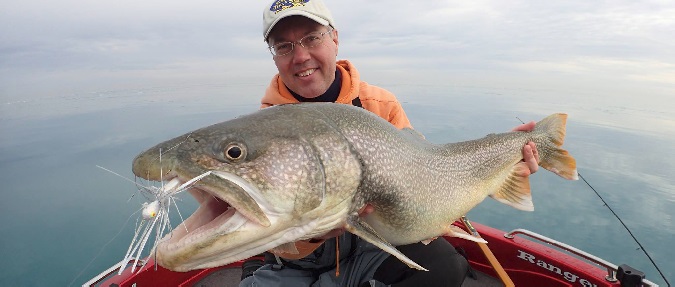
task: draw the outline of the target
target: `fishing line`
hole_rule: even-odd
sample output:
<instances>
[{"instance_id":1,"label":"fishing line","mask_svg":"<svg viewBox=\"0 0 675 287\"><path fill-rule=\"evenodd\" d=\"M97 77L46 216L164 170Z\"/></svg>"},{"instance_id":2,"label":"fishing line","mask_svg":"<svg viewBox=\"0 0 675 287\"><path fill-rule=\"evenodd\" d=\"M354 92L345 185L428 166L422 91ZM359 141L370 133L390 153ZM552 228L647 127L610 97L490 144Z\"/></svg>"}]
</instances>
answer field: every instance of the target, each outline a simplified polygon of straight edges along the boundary
<instances>
[{"instance_id":1,"label":"fishing line","mask_svg":"<svg viewBox=\"0 0 675 287\"><path fill-rule=\"evenodd\" d=\"M647 251L624 222L615 212L603 198L589 182L577 171L579 177L591 188L600 199L603 203L612 213L623 226L638 245L639 247L651 262L656 269L664 280L668 286L671 286L663 273L652 258Z\"/></svg>"},{"instance_id":2,"label":"fishing line","mask_svg":"<svg viewBox=\"0 0 675 287\"><path fill-rule=\"evenodd\" d=\"M173 230L170 223L169 214L171 203L175 206L182 221L184 221L173 196L182 191L190 189L198 181L210 174L210 171L189 180L178 188L176 192L172 193L167 193L168 201L166 212L161 214L161 226L156 230L155 247L161 236L168 225L169 230ZM145 206L130 215L116 234L107 242L101 247L97 253L88 263L67 286L71 286L91 265L102 253L104 249L116 239L122 232L133 216L145 208ZM162 188L158 191L153 190L127 178L118 173L104 167L97 165L95 166L134 184L138 188L140 193L149 200L145 193L148 192L155 196L154 200L165 191L164 181L160 179L162 183ZM137 258L132 268L132 272L136 266L146 242L151 233L145 231L143 242L139 249ZM185 142L190 138L191 134L181 142L168 149L165 153L177 147ZM146 229L151 230L154 225L160 217L152 221L152 225ZM159 159L161 164L162 151L160 148ZM160 165L160 177L163 175ZM139 227L137 222L136 232L138 232ZM124 266L119 269L121 273ZM132 193L132 198L137 193ZM127 261L126 255L123 261ZM129 248L131 249L133 245L133 240L132 244ZM159 192L157 195L152 192ZM187 227L182 223L187 231ZM157 266L155 261L155 271ZM154 251L156 252L156 247Z\"/></svg>"},{"instance_id":3,"label":"fishing line","mask_svg":"<svg viewBox=\"0 0 675 287\"><path fill-rule=\"evenodd\" d=\"M106 243L101 247L95 257L90 260L89 262L78 274L67 286L72 286L72 285L90 266L101 254L103 250L119 236L129 222L132 217L142 209L140 209L130 215L127 219L123 225L115 235Z\"/></svg>"},{"instance_id":4,"label":"fishing line","mask_svg":"<svg viewBox=\"0 0 675 287\"><path fill-rule=\"evenodd\" d=\"M78 274L67 286L71 286L91 265L102 253L105 248L110 244L120 235L127 225L132 217L144 209L140 208L130 215L122 226L114 236L100 248L98 252ZM113 174L121 178L134 184L135 186L140 188L140 192L145 196L142 191L146 191L147 193L147 188L145 186L141 185L136 182L129 179L111 170L101 166L97 165L95 166ZM127 202L131 200L136 193L133 193Z\"/></svg>"},{"instance_id":5,"label":"fishing line","mask_svg":"<svg viewBox=\"0 0 675 287\"><path fill-rule=\"evenodd\" d=\"M603 203L610 211L614 216L622 225L633 239L637 243L639 247L650 261L655 268L666 283L668 287L671 286L669 282L661 270L641 243L634 235L630 229L619 216L604 199L596 189L577 171L578 176L583 180L590 189L594 191L594 192L600 199ZM516 117L523 125L524 123L520 118Z\"/></svg>"}]
</instances>

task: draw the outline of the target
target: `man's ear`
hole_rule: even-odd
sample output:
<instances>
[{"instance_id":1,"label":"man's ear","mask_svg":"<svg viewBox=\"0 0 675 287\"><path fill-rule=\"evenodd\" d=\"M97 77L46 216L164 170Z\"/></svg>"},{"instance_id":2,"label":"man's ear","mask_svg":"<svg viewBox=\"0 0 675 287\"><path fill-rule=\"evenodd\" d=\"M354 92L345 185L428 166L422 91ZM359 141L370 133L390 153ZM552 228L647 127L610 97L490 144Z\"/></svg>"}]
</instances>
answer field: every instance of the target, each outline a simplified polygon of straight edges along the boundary
<instances>
[{"instance_id":1,"label":"man's ear","mask_svg":"<svg viewBox=\"0 0 675 287\"><path fill-rule=\"evenodd\" d=\"M332 39L336 46L336 55L337 57L339 46L338 31L339 30L335 29L332 31L333 35Z\"/></svg>"}]
</instances>

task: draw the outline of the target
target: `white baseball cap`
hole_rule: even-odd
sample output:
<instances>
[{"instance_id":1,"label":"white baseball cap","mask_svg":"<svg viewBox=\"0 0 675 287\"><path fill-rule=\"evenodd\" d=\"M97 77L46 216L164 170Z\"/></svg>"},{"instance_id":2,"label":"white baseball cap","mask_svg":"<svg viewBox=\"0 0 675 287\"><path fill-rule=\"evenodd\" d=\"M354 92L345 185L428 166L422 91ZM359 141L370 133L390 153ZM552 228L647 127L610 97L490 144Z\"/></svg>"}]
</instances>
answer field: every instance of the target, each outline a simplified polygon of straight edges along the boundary
<instances>
[{"instance_id":1,"label":"white baseball cap","mask_svg":"<svg viewBox=\"0 0 675 287\"><path fill-rule=\"evenodd\" d=\"M322 25L330 25L331 27L335 27L334 21L330 12L324 4L322 0L274 0L269 6L264 9L263 14L263 31L264 39L267 40L269 34L275 25L282 19L289 16L297 15L306 17L311 19Z\"/></svg>"}]
</instances>

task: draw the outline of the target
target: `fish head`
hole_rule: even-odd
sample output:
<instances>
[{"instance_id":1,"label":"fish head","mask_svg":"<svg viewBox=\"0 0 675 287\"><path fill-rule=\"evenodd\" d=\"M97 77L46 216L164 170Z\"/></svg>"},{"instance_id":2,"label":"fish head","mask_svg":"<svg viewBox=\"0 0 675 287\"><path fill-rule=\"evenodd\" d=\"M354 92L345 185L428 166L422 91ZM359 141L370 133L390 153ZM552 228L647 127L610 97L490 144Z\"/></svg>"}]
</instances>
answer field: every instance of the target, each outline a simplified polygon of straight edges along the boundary
<instances>
[{"instance_id":1,"label":"fish head","mask_svg":"<svg viewBox=\"0 0 675 287\"><path fill-rule=\"evenodd\" d=\"M283 106L264 109L253 114L203 128L160 144L138 155L133 162L133 174L149 180L165 181L177 178L184 183L207 173L195 183L189 191L201 204L193 214L160 241L156 248L156 260L162 266L175 271L182 271L219 266L250 257L284 244L321 235L335 228L342 227L350 211L351 201L360 181L360 163L342 134L323 115L308 108L294 108L291 113Z\"/></svg>"}]
</instances>

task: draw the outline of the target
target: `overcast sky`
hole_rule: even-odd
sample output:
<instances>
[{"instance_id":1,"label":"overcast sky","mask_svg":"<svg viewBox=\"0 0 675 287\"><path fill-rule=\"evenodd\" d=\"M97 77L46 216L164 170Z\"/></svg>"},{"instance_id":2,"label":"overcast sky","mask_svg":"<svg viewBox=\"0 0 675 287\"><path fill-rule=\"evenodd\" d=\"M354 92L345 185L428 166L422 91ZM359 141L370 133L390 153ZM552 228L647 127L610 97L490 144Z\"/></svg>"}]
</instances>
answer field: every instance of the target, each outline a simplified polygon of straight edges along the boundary
<instances>
[{"instance_id":1,"label":"overcast sky","mask_svg":"<svg viewBox=\"0 0 675 287\"><path fill-rule=\"evenodd\" d=\"M636 1L592 1L580 0L558 1L471 1L325 0L333 13L340 36L340 58L347 58L353 61L370 82L396 82L396 76L433 82L444 81L479 84L549 85L553 87L566 85L595 86L629 85L636 90L646 89L661 94L675 95L675 2L671 0ZM188 1L74 0L53 1L43 0L0 0L0 96L4 102L42 93L77 92L182 82L225 82L230 79L266 82L276 70L262 38L261 14L268 1L239 1L207 0Z\"/></svg>"}]
</instances>

